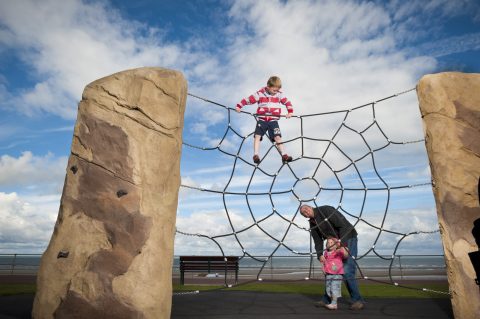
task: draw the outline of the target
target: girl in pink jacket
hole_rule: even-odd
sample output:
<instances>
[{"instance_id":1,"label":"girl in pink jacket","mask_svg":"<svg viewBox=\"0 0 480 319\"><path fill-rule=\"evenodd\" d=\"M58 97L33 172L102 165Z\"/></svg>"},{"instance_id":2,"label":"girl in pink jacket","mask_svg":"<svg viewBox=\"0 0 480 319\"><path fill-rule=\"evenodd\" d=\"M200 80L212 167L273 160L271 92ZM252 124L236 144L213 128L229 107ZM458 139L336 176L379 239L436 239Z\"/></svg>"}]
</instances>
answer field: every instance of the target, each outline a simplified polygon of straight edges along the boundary
<instances>
[{"instance_id":1,"label":"girl in pink jacket","mask_svg":"<svg viewBox=\"0 0 480 319\"><path fill-rule=\"evenodd\" d=\"M327 293L331 300L331 303L326 305L327 309L336 310L337 308L337 300L341 295L341 284L343 280L344 269L343 268L343 260L347 258L348 254L345 248L341 246L340 241L336 238L330 236L327 240L327 246L324 252L325 262L324 260L323 269L326 276L326 289Z\"/></svg>"}]
</instances>

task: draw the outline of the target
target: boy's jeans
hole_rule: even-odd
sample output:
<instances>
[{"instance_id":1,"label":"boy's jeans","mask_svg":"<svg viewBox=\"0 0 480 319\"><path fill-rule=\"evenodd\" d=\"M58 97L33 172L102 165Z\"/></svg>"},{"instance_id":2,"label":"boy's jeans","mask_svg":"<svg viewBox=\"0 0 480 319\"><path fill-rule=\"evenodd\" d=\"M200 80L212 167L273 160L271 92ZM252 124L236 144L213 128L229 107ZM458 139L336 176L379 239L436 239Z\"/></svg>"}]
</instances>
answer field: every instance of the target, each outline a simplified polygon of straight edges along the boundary
<instances>
[{"instance_id":1,"label":"boy's jeans","mask_svg":"<svg viewBox=\"0 0 480 319\"><path fill-rule=\"evenodd\" d=\"M364 301L360 294L356 278L355 279L356 273L356 264L354 258L356 259L358 250L357 245L358 241L357 236L348 240L347 241L347 245L349 252L349 256L344 263L344 279L346 286L351 298L352 303L359 301ZM322 301L328 304L331 301L325 290L324 296L322 297Z\"/></svg>"}]
</instances>

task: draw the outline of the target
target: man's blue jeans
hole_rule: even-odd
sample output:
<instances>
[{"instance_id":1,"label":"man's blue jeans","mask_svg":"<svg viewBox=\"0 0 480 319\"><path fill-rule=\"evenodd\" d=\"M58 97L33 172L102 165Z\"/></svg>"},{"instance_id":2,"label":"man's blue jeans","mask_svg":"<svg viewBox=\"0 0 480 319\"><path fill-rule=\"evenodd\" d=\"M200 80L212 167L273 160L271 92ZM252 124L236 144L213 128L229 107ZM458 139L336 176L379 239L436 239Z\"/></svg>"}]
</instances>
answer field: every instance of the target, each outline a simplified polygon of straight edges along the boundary
<instances>
[{"instance_id":1,"label":"man's blue jeans","mask_svg":"<svg viewBox=\"0 0 480 319\"><path fill-rule=\"evenodd\" d=\"M352 303L359 301L364 301L360 294L356 278L356 264L354 258L356 259L358 250L357 245L358 241L357 236L346 241L349 252L349 256L344 263L344 278L345 284L350 295ZM325 293L321 300L326 303L330 303L330 299L325 290Z\"/></svg>"}]
</instances>

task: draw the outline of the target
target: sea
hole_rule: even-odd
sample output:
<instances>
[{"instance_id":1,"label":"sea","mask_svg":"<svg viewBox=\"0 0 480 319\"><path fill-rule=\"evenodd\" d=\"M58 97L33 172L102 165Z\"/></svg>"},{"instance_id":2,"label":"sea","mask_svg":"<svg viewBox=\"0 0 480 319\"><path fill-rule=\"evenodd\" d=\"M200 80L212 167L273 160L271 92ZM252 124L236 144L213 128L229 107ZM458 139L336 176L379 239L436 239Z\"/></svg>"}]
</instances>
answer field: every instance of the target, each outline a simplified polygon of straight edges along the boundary
<instances>
[{"instance_id":1,"label":"sea","mask_svg":"<svg viewBox=\"0 0 480 319\"><path fill-rule=\"evenodd\" d=\"M446 269L445 260L443 255L430 255L426 256L412 255L396 255L392 261L392 257L365 256L357 258L358 269L363 272L369 273L394 271L404 273L415 273L418 275L425 275L446 276ZM241 258L239 264L240 274L245 273L253 273L261 271L273 272L286 274L307 273L312 269L320 273L320 266L318 261L314 258L299 256L256 256L255 258L247 257ZM39 267L41 255L37 254L0 254L0 274L36 274ZM174 256L173 263L173 274L179 273L179 256Z\"/></svg>"}]
</instances>

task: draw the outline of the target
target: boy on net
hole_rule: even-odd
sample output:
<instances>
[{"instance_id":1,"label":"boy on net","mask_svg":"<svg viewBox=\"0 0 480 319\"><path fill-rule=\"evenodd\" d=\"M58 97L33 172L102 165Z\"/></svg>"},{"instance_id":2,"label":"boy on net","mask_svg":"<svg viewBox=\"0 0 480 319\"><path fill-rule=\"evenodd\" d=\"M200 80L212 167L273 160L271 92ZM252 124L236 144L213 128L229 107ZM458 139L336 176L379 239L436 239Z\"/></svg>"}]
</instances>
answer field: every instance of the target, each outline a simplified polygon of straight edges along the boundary
<instances>
[{"instance_id":1,"label":"boy on net","mask_svg":"<svg viewBox=\"0 0 480 319\"><path fill-rule=\"evenodd\" d=\"M290 118L293 112L293 108L291 103L283 94L280 90L282 85L280 78L276 76L273 76L268 79L267 85L248 97L241 100L236 106L236 111L240 112L243 107L247 105L258 104L256 113L257 117L257 123L254 135L254 151L253 162L256 164L260 163L259 150L260 141L262 140L263 135L268 132L268 135L271 141L276 143L277 148L282 156L282 160L284 163L292 161L292 157L285 153L281 137L282 137L278 123L281 113L281 106L284 105L287 109L287 113L286 118Z\"/></svg>"}]
</instances>

